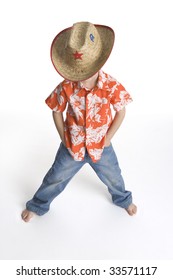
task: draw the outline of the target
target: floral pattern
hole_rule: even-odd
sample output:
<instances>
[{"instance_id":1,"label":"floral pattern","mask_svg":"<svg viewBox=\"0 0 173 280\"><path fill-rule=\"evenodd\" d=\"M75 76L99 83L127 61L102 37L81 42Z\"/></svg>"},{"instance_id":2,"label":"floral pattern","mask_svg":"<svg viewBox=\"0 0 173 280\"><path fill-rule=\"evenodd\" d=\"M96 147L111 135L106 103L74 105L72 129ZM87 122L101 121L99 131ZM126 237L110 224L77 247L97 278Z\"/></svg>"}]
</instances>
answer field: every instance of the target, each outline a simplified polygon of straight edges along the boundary
<instances>
[{"instance_id":1,"label":"floral pattern","mask_svg":"<svg viewBox=\"0 0 173 280\"><path fill-rule=\"evenodd\" d=\"M66 146L69 152L76 161L82 161L84 158L86 150L87 150L93 162L98 161L101 157L104 147L106 134L111 124L112 120L111 105L112 105L115 111L119 111L132 101L132 98L122 85L114 78L100 70L97 85L91 90L84 88L81 82L73 82L65 80L59 84L46 100L46 104L53 110L59 112L63 112L66 108L67 103L68 107L66 112L65 129L65 138Z\"/></svg>"}]
</instances>

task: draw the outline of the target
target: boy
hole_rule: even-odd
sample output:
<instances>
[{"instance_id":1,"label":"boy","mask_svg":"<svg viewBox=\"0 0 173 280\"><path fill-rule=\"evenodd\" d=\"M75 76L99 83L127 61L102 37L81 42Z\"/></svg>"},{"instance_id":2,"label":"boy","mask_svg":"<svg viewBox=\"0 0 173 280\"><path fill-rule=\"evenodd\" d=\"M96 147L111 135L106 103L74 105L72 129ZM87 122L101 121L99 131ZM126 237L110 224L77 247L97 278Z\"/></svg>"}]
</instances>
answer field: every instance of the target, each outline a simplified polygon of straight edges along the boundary
<instances>
[{"instance_id":1,"label":"boy","mask_svg":"<svg viewBox=\"0 0 173 280\"><path fill-rule=\"evenodd\" d=\"M51 49L51 58L54 66L57 71L65 80L59 84L46 100L46 104L53 110L53 116L54 122L62 142L57 153L54 163L46 175L40 187L31 200L27 202L26 208L22 213L22 218L26 223L32 218L34 214L41 215L45 214L48 210L53 199L62 192L70 180L80 169L85 163L89 163L99 177L107 187L112 197L113 203L125 209L129 215L133 215L137 213L137 208L132 201L132 195L130 191L126 191L116 155L111 144L111 140L123 121L125 114L125 106L133 100L122 85L113 78L101 70L102 67L110 55L114 42L114 31L109 27L101 25L94 25L88 22L78 22L71 27L60 32L53 41ZM115 117L112 119L111 108L111 104L116 112ZM65 123L63 117L63 112L68 104Z\"/></svg>"}]
</instances>

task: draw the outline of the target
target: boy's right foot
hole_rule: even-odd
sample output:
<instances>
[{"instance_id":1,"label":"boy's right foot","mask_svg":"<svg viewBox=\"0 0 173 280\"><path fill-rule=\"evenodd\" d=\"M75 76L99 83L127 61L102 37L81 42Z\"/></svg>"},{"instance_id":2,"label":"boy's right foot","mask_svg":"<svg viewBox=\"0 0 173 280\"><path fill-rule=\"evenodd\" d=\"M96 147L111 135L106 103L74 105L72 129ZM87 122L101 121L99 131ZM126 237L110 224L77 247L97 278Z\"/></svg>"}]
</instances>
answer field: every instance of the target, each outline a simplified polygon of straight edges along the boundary
<instances>
[{"instance_id":1,"label":"boy's right foot","mask_svg":"<svg viewBox=\"0 0 173 280\"><path fill-rule=\"evenodd\" d=\"M30 211L26 209L22 212L21 216L22 218L25 222L28 222L32 219L35 214L35 213Z\"/></svg>"}]
</instances>

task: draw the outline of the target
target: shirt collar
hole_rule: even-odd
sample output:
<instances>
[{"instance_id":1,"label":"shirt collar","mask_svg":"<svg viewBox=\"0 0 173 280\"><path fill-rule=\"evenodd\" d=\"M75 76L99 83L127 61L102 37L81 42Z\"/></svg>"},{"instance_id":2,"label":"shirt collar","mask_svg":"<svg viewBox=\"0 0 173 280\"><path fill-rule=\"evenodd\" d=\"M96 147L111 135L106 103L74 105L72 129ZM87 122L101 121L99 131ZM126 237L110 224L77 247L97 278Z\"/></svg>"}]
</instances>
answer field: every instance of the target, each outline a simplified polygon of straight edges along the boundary
<instances>
[{"instance_id":1,"label":"shirt collar","mask_svg":"<svg viewBox=\"0 0 173 280\"><path fill-rule=\"evenodd\" d=\"M96 88L104 90L109 89L106 76L105 74L101 69L98 74L99 74L98 76L98 80L96 86L95 86ZM90 90L91 92L91 89L89 89L83 86L83 85L81 81L79 81L78 84L78 88L83 88L88 91Z\"/></svg>"}]
</instances>

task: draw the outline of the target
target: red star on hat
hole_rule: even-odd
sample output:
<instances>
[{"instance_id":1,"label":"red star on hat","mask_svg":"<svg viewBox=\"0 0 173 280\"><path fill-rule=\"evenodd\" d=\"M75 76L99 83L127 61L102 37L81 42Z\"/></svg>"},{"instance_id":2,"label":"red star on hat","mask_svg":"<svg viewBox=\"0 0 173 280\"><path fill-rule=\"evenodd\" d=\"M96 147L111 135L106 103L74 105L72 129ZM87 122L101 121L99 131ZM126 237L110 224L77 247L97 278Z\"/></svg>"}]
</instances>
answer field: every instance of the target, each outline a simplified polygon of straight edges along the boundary
<instances>
[{"instance_id":1,"label":"red star on hat","mask_svg":"<svg viewBox=\"0 0 173 280\"><path fill-rule=\"evenodd\" d=\"M75 59L78 59L82 60L82 57L80 57L84 54L83 53L79 53L76 51L77 52L73 53Z\"/></svg>"}]
</instances>

